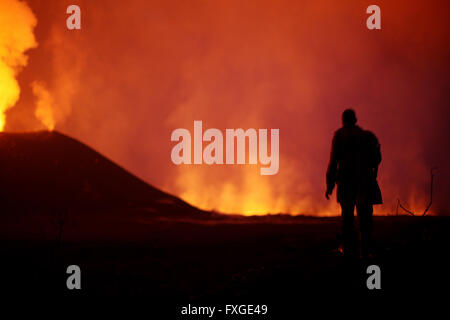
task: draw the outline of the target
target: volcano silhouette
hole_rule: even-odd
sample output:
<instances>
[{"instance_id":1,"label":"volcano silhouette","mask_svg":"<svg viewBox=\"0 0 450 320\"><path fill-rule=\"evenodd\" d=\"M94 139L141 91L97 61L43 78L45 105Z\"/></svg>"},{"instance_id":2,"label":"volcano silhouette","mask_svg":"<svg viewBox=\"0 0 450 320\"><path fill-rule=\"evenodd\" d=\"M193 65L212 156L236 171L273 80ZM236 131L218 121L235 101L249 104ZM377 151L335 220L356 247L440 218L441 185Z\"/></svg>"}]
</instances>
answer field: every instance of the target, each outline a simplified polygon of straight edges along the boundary
<instances>
[{"instance_id":1,"label":"volcano silhouette","mask_svg":"<svg viewBox=\"0 0 450 320\"><path fill-rule=\"evenodd\" d=\"M14 133L0 133L0 180L1 192L0 199L3 209L21 209L25 208L36 209L81 209L85 208L94 209L147 208L152 212L165 215L194 215L202 212L178 198L161 191L138 178L89 147L76 140L58 132L46 132Z\"/></svg>"}]
</instances>

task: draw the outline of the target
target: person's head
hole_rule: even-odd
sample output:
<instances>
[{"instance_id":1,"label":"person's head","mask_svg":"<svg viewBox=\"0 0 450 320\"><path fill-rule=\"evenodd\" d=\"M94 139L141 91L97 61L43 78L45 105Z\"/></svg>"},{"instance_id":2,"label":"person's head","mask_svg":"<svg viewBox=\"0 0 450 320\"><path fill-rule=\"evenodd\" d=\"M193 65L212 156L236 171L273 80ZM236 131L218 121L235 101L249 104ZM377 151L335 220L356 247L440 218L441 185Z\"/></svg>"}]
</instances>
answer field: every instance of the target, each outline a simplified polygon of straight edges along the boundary
<instances>
[{"instance_id":1,"label":"person's head","mask_svg":"<svg viewBox=\"0 0 450 320\"><path fill-rule=\"evenodd\" d=\"M342 124L345 126L352 126L356 124L357 120L355 112L353 109L346 109L342 114Z\"/></svg>"}]
</instances>

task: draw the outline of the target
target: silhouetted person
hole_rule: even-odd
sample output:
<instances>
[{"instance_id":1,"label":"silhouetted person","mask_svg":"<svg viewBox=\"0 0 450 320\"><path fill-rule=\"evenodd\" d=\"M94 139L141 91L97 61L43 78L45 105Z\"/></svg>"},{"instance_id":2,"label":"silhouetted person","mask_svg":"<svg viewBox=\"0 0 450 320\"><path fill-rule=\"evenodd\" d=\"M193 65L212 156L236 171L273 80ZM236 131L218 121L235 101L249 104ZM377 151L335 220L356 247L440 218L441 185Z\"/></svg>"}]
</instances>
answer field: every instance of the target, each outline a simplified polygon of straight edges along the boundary
<instances>
[{"instance_id":1,"label":"silhouetted person","mask_svg":"<svg viewBox=\"0 0 450 320\"><path fill-rule=\"evenodd\" d=\"M325 197L328 199L337 183L337 200L340 204L342 211L342 226L344 255L357 253L357 239L354 232L354 208L356 207L359 220L359 224L361 244L361 257L368 257L372 225L373 205L382 203L381 193L376 180L379 165L381 161L381 155L380 146L375 135L369 131L364 130L356 125L357 120L355 112L351 109L346 109L342 115L342 121L343 127L336 131L333 138L330 159L326 175L327 188Z\"/></svg>"}]
</instances>

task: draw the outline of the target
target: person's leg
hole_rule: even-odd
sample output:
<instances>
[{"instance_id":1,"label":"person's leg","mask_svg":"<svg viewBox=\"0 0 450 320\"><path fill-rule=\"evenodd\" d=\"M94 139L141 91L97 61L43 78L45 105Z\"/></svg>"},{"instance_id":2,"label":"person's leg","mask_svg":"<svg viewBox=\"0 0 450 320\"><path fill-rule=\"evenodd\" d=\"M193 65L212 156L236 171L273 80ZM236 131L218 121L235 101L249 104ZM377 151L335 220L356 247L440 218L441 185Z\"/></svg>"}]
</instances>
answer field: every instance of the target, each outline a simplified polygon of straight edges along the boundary
<instances>
[{"instance_id":1,"label":"person's leg","mask_svg":"<svg viewBox=\"0 0 450 320\"><path fill-rule=\"evenodd\" d=\"M354 233L354 210L355 204L351 202L346 203L341 203L342 217L342 222L343 244L343 250L345 255L351 255L356 247Z\"/></svg>"},{"instance_id":2,"label":"person's leg","mask_svg":"<svg viewBox=\"0 0 450 320\"><path fill-rule=\"evenodd\" d=\"M370 204L358 204L357 207L357 212L359 221L359 225L361 237L361 254L363 258L367 258L370 253L371 238L373 218L373 206Z\"/></svg>"}]
</instances>

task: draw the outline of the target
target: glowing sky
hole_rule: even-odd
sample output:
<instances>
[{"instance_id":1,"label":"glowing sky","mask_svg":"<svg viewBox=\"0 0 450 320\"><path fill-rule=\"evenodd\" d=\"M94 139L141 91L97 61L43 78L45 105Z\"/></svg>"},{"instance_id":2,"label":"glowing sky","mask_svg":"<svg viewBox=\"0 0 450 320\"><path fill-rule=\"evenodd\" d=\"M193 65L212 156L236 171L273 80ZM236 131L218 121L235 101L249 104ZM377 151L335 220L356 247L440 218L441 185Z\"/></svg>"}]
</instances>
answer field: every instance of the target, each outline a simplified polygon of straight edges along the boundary
<instances>
[{"instance_id":1,"label":"glowing sky","mask_svg":"<svg viewBox=\"0 0 450 320\"><path fill-rule=\"evenodd\" d=\"M428 202L429 169L437 165L433 213L448 213L450 208L448 152L449 95L448 91L449 55L448 1L376 1L381 9L381 31L369 31L365 26L367 1L150 1L146 0L110 1L47 1L29 0L28 4L38 21L34 33L39 47L28 51L28 65L17 75L22 94L16 105L7 111L5 131L41 130L45 107L50 109L56 129L81 140L148 182L205 209L250 213L284 212L316 214L337 214L335 201L326 202L324 177L332 134L340 125L340 113L347 107L355 108L361 126L376 133L381 143L383 155L380 178L385 204L377 209L379 213L394 212L398 196L414 210L423 210ZM205 128L280 128L280 169L276 176L260 176L258 166L175 166L170 159L172 130L179 128L193 129L193 120L202 120ZM66 6L75 3L82 8L82 29L77 31L66 30ZM37 96L47 102L41 105L41 118L36 112Z\"/></svg>"}]
</instances>

